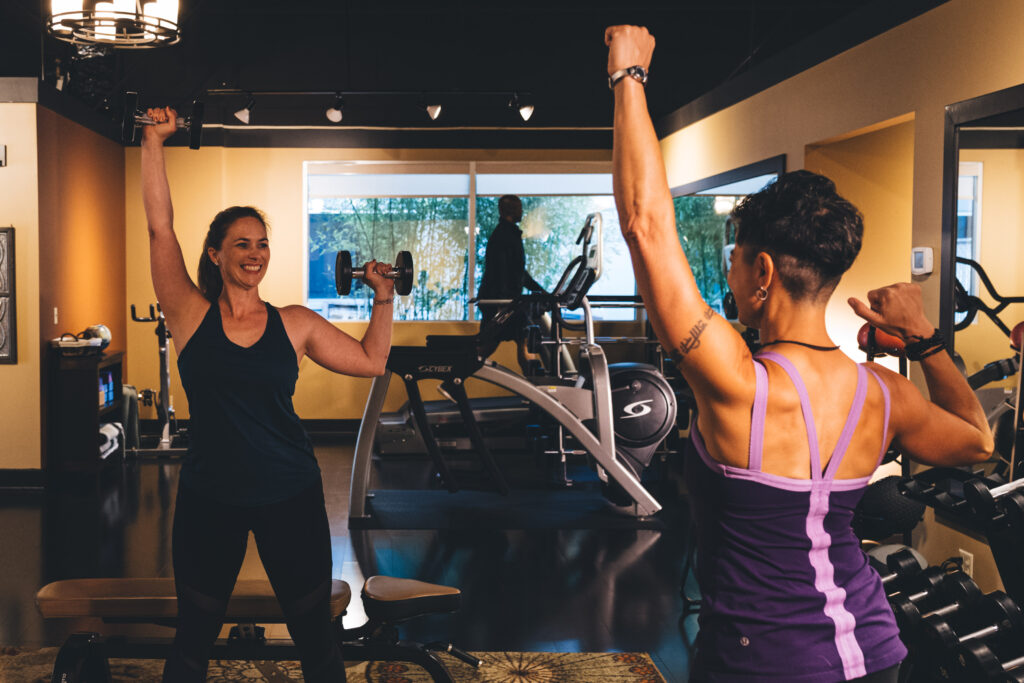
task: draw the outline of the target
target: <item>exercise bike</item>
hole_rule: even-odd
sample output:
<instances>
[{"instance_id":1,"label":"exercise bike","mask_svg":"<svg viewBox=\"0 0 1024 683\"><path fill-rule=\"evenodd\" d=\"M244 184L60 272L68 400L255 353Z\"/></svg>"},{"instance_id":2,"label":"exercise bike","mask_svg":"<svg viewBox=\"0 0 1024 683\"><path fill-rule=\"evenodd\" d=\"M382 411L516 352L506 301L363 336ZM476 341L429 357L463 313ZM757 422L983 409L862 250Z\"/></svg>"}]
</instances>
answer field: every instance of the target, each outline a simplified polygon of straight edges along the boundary
<instances>
[{"instance_id":1,"label":"exercise bike","mask_svg":"<svg viewBox=\"0 0 1024 683\"><path fill-rule=\"evenodd\" d=\"M601 347L595 343L593 318L586 294L601 274L602 219L598 213L588 215L577 240L582 252L568 264L552 294L530 294L511 300L480 302L500 305L494 325L474 336L428 335L425 346L395 346L391 351L385 373L373 380L357 439L351 484L349 520L354 529L369 520L368 501L374 441L391 377L395 373L404 381L413 418L443 485L453 494L461 489L459 478L449 466L432 431L417 382L424 379L441 379L441 390L454 400L491 487L504 495L510 490L482 435L463 385L469 376L495 385L518 395L554 420L592 459L594 468L610 499L640 518L656 514L662 506L641 483L642 472L650 463L659 445L676 426L677 399L670 385L654 366L638 363L609 364ZM498 345L504 325L513 323L521 309L540 306L548 308L555 322L554 342L561 356L561 346L579 344L579 368L576 376L539 377L528 379L488 359ZM562 309L583 311L583 338L563 338L557 331Z\"/></svg>"},{"instance_id":2,"label":"exercise bike","mask_svg":"<svg viewBox=\"0 0 1024 683\"><path fill-rule=\"evenodd\" d=\"M146 406L155 405L158 419L158 435L140 435L139 446L131 451L134 456L152 456L163 457L180 456L187 452L185 431L179 427L174 411L173 402L170 393L170 359L169 342L171 335L166 326L165 318L159 303L155 305L149 304L149 317L138 317L134 303L130 307L132 321L147 323L157 322L155 331L158 341L160 364L160 390L145 389L140 392L140 402Z\"/></svg>"}]
</instances>

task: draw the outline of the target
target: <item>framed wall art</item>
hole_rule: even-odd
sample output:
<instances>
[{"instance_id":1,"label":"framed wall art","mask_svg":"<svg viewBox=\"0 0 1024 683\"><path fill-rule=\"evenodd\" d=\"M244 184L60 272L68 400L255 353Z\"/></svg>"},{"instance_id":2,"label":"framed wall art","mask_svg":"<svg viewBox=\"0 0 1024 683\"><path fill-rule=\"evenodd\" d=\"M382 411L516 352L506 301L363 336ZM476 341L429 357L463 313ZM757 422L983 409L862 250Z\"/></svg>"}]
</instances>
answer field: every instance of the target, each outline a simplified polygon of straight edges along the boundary
<instances>
[{"instance_id":1,"label":"framed wall art","mask_svg":"<svg viewBox=\"0 0 1024 683\"><path fill-rule=\"evenodd\" d=\"M0 227L0 364L12 364L17 363L16 344L15 269L14 227Z\"/></svg>"}]
</instances>

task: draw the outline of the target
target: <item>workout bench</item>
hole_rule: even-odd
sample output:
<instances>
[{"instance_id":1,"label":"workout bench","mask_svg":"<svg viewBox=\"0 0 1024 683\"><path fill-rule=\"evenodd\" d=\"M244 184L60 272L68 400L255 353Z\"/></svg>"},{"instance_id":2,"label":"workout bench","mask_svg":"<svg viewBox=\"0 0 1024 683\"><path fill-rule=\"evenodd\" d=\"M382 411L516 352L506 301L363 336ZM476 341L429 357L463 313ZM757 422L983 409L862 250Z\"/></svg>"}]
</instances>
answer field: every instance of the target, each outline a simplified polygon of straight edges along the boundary
<instances>
[{"instance_id":1,"label":"workout bench","mask_svg":"<svg viewBox=\"0 0 1024 683\"><path fill-rule=\"evenodd\" d=\"M347 582L333 580L330 603L334 630L345 661L407 661L423 667L437 683L451 683L452 677L436 653L442 650L478 668L482 661L447 642L423 644L399 640L396 624L429 614L449 613L459 610L462 593L456 588L407 579L375 576L366 579L361 594L368 622L354 629L344 629L342 620L352 596ZM91 617L118 624L145 623L173 627L178 613L173 578L66 579L48 584L38 591L35 602L44 619ZM238 580L228 605L225 623L234 623L229 638L217 640L211 660L297 660L299 654L290 639L267 640L261 623L286 623L269 580ZM140 638L124 636L106 636L93 632L81 632L70 635L57 654L51 683L110 683L108 658L167 659L172 642L171 638Z\"/></svg>"}]
</instances>

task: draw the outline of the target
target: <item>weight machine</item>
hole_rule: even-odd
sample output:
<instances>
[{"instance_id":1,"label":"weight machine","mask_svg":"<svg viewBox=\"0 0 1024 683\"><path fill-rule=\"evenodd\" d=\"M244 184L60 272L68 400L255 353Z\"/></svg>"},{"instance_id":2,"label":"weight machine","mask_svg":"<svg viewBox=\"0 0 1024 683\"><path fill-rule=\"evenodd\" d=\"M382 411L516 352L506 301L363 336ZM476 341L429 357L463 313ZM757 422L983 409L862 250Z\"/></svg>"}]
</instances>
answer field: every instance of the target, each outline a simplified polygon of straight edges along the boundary
<instances>
[{"instance_id":1,"label":"weight machine","mask_svg":"<svg viewBox=\"0 0 1024 683\"><path fill-rule=\"evenodd\" d=\"M583 252L569 263L552 294L530 294L512 301L488 302L503 305L496 315L494 332L467 336L428 336L426 347L393 346L385 373L373 380L357 439L351 483L349 519L353 527L370 518L367 504L374 442L391 376L397 373L406 385L411 411L442 483L453 493L461 488L458 479L446 462L432 431L417 384L421 379L440 379L442 389L454 399L484 471L500 494L508 492L508 487L483 437L463 385L470 376L510 391L552 417L593 460L599 478L616 501L631 505L634 516L646 517L657 513L662 507L640 482L642 471L650 462L656 449L676 425L676 398L669 384L654 366L635 363L609 365L602 349L595 341L593 319L586 294L601 272L602 224L600 214L590 214L577 238ZM583 339L554 337L558 345L580 344L580 372L575 378L539 377L536 383L487 359L496 348L501 324L514 320L521 307L549 307L557 329L562 310L583 309Z\"/></svg>"}]
</instances>

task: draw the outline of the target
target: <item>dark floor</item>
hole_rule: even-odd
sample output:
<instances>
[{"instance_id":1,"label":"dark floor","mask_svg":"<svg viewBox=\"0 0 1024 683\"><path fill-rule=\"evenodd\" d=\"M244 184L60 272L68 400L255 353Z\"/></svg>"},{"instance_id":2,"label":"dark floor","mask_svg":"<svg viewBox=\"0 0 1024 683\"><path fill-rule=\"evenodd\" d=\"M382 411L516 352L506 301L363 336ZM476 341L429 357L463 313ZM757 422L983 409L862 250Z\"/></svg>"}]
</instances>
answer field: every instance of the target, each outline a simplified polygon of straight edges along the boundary
<instances>
[{"instance_id":1,"label":"dark floor","mask_svg":"<svg viewBox=\"0 0 1024 683\"><path fill-rule=\"evenodd\" d=\"M696 632L696 617L683 619L679 587L683 569L686 517L677 501L662 513L662 530L610 528L490 528L419 530L349 530L348 501L352 444L338 441L317 445L333 537L335 577L349 582L356 596L364 577L379 573L459 586L464 594L462 611L410 624L405 637L431 641L445 636L469 650L542 651L648 651L668 681L685 681L689 663L688 645ZM34 605L34 593L47 581L81 577L146 577L171 575L170 534L179 465L173 461L146 460L112 467L98 484L63 486L33 495L0 493L0 533L4 549L0 557L0 644L31 647L57 645L73 630L105 630L100 624L71 620L43 622ZM373 480L376 488L405 488L418 478L407 473L426 466L407 459L379 464ZM251 539L241 578L265 577ZM360 624L363 616L356 597L345 619L346 627ZM575 496L586 493L570 489L556 494L562 508ZM170 634L158 627L134 627L138 632ZM543 516L542 509L523 510L524 519ZM267 636L287 637L283 626L272 628Z\"/></svg>"}]
</instances>

